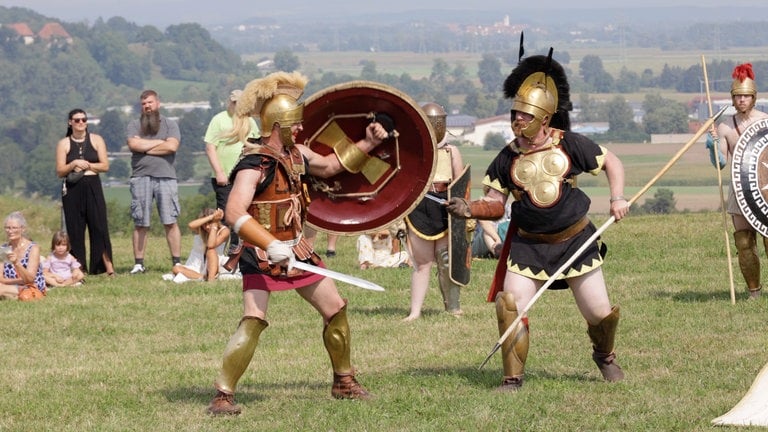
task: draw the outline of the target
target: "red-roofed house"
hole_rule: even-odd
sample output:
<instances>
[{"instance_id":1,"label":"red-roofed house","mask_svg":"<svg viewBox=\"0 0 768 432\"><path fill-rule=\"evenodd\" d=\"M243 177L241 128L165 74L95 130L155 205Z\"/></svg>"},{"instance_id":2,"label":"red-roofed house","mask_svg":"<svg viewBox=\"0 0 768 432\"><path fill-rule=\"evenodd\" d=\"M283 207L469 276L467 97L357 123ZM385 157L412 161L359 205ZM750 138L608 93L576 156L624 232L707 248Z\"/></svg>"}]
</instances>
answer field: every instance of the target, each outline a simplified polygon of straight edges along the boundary
<instances>
[{"instance_id":1,"label":"red-roofed house","mask_svg":"<svg viewBox=\"0 0 768 432\"><path fill-rule=\"evenodd\" d=\"M38 36L41 40L46 41L50 44L58 43L62 43L72 44L73 40L67 31L58 23L54 22L49 22L51 23L46 23L38 33Z\"/></svg>"},{"instance_id":2,"label":"red-roofed house","mask_svg":"<svg viewBox=\"0 0 768 432\"><path fill-rule=\"evenodd\" d=\"M34 43L34 33L26 23L12 23L5 26L15 31L19 37L23 40L24 44L27 45Z\"/></svg>"}]
</instances>

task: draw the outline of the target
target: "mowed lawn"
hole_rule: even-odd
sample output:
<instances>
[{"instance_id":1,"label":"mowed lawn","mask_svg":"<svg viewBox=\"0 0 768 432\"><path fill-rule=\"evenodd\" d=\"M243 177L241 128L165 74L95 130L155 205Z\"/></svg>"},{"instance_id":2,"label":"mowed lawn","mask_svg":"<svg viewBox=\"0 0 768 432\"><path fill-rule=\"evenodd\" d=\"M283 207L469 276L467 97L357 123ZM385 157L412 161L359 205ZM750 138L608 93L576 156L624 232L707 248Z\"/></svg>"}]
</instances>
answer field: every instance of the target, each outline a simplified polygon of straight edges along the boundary
<instances>
[{"instance_id":1,"label":"mowed lawn","mask_svg":"<svg viewBox=\"0 0 768 432\"><path fill-rule=\"evenodd\" d=\"M340 293L349 300L353 360L360 380L377 398L369 402L335 401L330 396L331 369L321 338L322 325L319 316L293 292L273 294L265 330L251 364L239 383L237 399L245 411L238 418L212 418L205 414L225 344L241 316L240 286L237 281L177 285L160 278L169 269L164 238L151 238L145 275L128 276L132 262L129 237L114 239L118 277L90 276L84 287L54 290L39 303L0 302L1 348L5 366L0 385L0 431L56 430L61 431L346 431L350 430L381 431L688 431L751 430L710 426L710 421L730 409L742 398L768 358L764 325L768 310L768 297L748 302L736 269L736 303L731 305L723 236L717 213L693 213L664 216L633 216L610 227L603 236L610 253L604 269L612 301L623 310L617 337L618 360L628 376L623 383L604 383L592 361L585 325L567 291L546 292L530 311L531 339L525 387L515 395L494 392L502 377L499 353L482 369L478 368L498 338L494 307L484 300L495 261L473 260L471 282L462 292L463 318L445 315L433 277L422 320L401 323L409 308L409 269L357 270L353 237L341 237L336 258L325 260L330 268L374 281L388 289L382 294L339 284ZM20 199L30 217L34 236L45 213Z\"/></svg>"}]
</instances>

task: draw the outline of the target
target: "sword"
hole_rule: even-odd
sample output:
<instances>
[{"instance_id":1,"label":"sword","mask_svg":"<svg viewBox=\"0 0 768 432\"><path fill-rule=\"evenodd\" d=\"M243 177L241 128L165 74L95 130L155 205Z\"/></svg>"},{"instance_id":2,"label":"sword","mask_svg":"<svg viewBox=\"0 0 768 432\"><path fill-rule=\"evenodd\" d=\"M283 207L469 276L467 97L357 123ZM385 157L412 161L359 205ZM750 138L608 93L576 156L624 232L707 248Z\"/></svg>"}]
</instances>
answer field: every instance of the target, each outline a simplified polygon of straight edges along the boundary
<instances>
[{"instance_id":1,"label":"sword","mask_svg":"<svg viewBox=\"0 0 768 432\"><path fill-rule=\"evenodd\" d=\"M293 267L301 270L310 272L359 287L365 289L382 292L386 290L379 285L363 279L317 266L305 263L297 260L293 265Z\"/></svg>"},{"instance_id":2,"label":"sword","mask_svg":"<svg viewBox=\"0 0 768 432\"><path fill-rule=\"evenodd\" d=\"M427 193L427 194L424 195L424 197L443 205L447 204L447 200L431 195Z\"/></svg>"}]
</instances>

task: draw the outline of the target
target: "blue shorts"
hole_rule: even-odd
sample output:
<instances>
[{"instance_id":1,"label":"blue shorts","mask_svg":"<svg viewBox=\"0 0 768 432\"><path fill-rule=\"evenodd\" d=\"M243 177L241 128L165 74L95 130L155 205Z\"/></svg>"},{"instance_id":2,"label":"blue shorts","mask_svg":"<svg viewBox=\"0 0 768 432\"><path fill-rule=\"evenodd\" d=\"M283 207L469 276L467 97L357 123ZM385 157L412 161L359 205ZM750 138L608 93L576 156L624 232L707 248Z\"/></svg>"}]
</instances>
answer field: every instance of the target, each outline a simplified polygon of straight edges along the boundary
<instances>
[{"instance_id":1,"label":"blue shorts","mask_svg":"<svg viewBox=\"0 0 768 432\"><path fill-rule=\"evenodd\" d=\"M168 225L175 224L180 213L180 209L177 180L172 178L158 178L147 176L133 177L130 180L130 189L132 198L131 203L131 216L136 226L145 227L149 227L151 218L153 200L157 200L157 207L162 225Z\"/></svg>"}]
</instances>

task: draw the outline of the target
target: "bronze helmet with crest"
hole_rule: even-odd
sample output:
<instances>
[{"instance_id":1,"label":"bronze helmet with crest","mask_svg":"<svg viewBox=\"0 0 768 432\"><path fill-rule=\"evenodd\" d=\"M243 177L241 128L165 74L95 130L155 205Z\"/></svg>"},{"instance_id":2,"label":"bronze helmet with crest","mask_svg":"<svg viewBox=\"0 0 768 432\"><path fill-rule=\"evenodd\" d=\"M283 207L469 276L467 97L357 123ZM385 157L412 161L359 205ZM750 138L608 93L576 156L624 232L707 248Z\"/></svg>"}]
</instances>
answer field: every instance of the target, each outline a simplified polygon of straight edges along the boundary
<instances>
[{"instance_id":1,"label":"bronze helmet with crest","mask_svg":"<svg viewBox=\"0 0 768 432\"><path fill-rule=\"evenodd\" d=\"M569 86L564 68L552 56L554 49L550 48L548 55L536 55L524 58L523 37L521 33L518 65L511 72L503 83L504 96L513 100L511 111L512 121L514 121L515 112L522 111L535 117L528 126L523 129L523 135L528 138L534 137L545 123L554 128L565 130L570 130L570 122L569 113L573 108L570 98L570 91Z\"/></svg>"}]
</instances>

